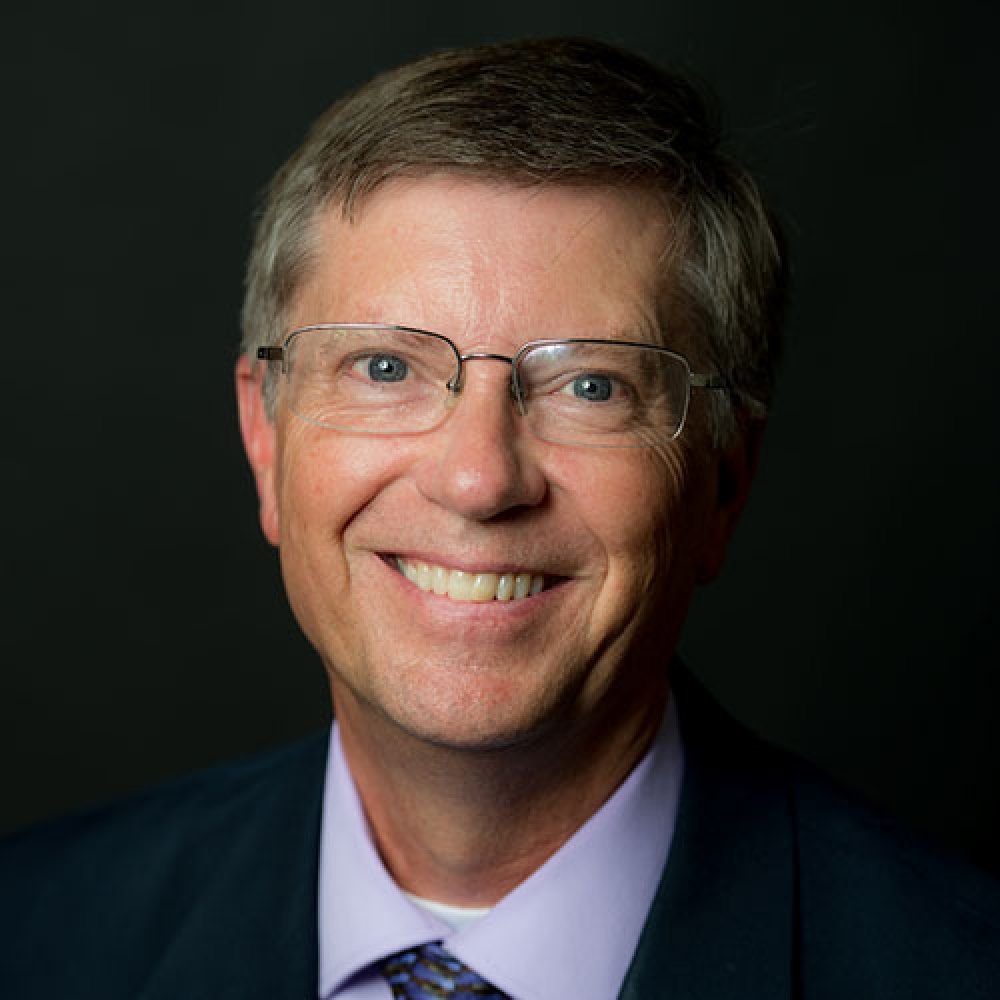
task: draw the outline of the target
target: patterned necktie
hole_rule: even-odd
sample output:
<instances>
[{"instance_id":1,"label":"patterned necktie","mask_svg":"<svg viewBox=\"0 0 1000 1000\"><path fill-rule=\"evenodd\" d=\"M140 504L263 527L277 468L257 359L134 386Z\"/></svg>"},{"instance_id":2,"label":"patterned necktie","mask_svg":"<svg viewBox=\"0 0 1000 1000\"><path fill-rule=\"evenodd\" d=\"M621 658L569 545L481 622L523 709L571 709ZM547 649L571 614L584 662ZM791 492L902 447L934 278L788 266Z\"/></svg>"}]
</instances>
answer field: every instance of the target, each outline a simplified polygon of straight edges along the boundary
<instances>
[{"instance_id":1,"label":"patterned necktie","mask_svg":"<svg viewBox=\"0 0 1000 1000\"><path fill-rule=\"evenodd\" d=\"M392 956L381 964L381 970L397 1000L440 1000L445 997L454 1000L510 1000L507 994L503 993L445 950L439 943L429 943L415 949Z\"/></svg>"}]
</instances>

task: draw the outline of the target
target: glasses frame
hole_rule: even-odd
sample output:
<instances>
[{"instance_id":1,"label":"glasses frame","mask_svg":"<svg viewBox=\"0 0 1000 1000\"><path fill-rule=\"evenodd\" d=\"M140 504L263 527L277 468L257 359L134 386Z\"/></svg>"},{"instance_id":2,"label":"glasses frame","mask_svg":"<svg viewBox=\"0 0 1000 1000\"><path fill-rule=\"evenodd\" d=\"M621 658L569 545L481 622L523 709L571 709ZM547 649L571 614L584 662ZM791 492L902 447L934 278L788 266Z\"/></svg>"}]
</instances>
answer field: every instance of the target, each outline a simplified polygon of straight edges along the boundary
<instances>
[{"instance_id":1,"label":"glasses frame","mask_svg":"<svg viewBox=\"0 0 1000 1000\"><path fill-rule=\"evenodd\" d=\"M454 395L460 394L463 384L464 365L467 361L480 360L503 362L511 364L510 392L522 416L527 415L527 401L520 377L520 365L522 358L535 349L561 345L584 344L627 346L652 350L679 361L687 371L687 396L677 428L669 440L676 440L685 426L690 403L690 389L695 388L714 390L730 390L730 385L725 378L716 374L694 372L687 358L673 349L645 342L602 338L554 338L534 340L524 344L511 356L490 352L471 352L463 354L452 340L445 335L424 329L388 323L318 323L296 328L289 332L280 345L257 347L256 359L268 363L280 363L282 374L288 374L289 348L296 337L315 331L341 330L356 331L387 331L431 337L449 346L454 356L456 365L454 376L445 383L446 390ZM392 436L392 432L369 432L379 436ZM606 447L630 447L627 445L609 445ZM585 447L602 447L586 443Z\"/></svg>"}]
</instances>

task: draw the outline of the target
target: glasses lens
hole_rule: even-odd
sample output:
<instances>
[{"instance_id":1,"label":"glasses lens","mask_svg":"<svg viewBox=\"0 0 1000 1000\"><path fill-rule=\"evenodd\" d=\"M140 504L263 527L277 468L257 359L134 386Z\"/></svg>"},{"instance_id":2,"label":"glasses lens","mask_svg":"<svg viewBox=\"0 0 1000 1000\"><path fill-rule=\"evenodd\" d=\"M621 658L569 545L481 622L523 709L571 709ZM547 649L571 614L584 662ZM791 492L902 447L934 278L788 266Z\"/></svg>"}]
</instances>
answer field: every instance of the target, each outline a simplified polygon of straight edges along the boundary
<instances>
[{"instance_id":1,"label":"glasses lens","mask_svg":"<svg viewBox=\"0 0 1000 1000\"><path fill-rule=\"evenodd\" d=\"M449 342L432 334L377 327L354 328L336 327L307 329L294 333L287 344L288 406L299 418L322 427L359 433L400 434L421 432L434 426L445 416L448 395L447 384L457 374L457 358Z\"/></svg>"},{"instance_id":2,"label":"glasses lens","mask_svg":"<svg viewBox=\"0 0 1000 1000\"><path fill-rule=\"evenodd\" d=\"M551 442L612 447L639 447L653 445L675 437L683 424L689 397L689 367L683 358L658 348L625 343L584 341L538 345L520 357L518 376L525 403L526 414L536 435Z\"/></svg>"}]
</instances>

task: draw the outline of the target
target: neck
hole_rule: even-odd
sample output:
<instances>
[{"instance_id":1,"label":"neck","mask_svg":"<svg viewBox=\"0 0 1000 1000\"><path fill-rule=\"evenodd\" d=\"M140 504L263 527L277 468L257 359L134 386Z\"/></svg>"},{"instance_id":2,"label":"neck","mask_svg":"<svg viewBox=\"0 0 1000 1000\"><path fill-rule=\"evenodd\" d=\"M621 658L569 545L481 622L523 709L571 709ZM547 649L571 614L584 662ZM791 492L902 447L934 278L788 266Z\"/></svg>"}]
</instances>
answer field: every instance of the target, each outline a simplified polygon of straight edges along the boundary
<instances>
[{"instance_id":1,"label":"neck","mask_svg":"<svg viewBox=\"0 0 1000 1000\"><path fill-rule=\"evenodd\" d=\"M342 745L377 847L387 868L401 889L426 899L464 906L491 906L540 867L604 804L646 752L662 719L667 697L665 682L662 689L625 717L614 721L590 719L587 725L561 724L536 740L500 749L468 749L429 744L401 730L335 685L334 700Z\"/></svg>"}]
</instances>

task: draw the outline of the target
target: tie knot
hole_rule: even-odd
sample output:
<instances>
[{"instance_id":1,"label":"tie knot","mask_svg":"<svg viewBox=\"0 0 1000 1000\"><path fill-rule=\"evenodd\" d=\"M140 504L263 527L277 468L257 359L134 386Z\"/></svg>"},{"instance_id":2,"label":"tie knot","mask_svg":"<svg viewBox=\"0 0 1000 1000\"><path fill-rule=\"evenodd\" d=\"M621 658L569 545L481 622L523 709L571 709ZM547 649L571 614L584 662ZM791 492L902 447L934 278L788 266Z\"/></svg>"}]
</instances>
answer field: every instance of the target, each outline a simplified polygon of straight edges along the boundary
<instances>
[{"instance_id":1,"label":"tie knot","mask_svg":"<svg viewBox=\"0 0 1000 1000\"><path fill-rule=\"evenodd\" d=\"M382 963L381 970L392 990L394 998L401 1000L440 1000L445 997L454 1000L509 1000L511 999L435 942L390 957Z\"/></svg>"}]
</instances>

